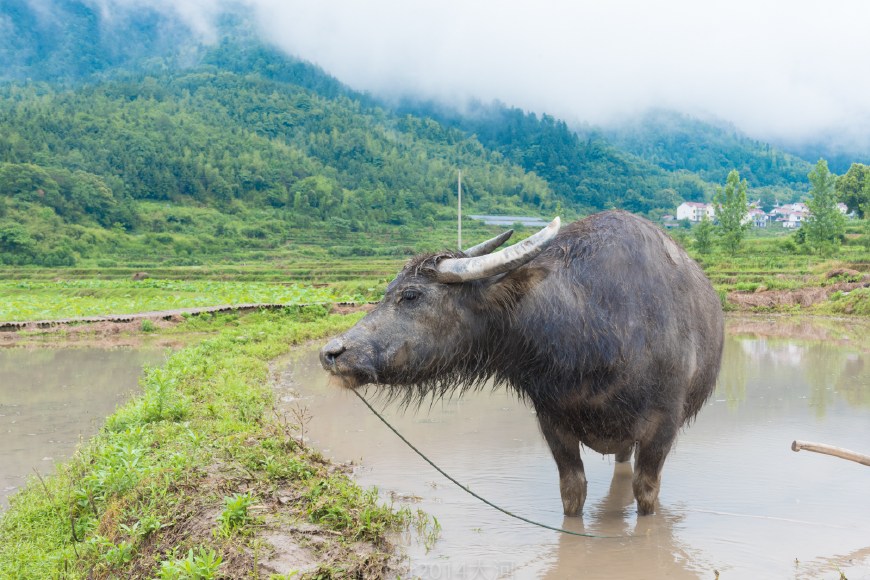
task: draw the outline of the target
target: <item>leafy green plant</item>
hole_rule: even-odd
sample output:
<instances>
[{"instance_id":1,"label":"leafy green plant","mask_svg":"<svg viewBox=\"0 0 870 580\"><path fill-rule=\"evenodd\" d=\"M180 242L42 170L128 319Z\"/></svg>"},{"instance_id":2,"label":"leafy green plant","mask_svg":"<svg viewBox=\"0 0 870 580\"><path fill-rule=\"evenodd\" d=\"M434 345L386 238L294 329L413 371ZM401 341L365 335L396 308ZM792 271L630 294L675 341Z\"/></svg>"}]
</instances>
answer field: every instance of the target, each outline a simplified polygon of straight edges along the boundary
<instances>
[{"instance_id":1,"label":"leafy green plant","mask_svg":"<svg viewBox=\"0 0 870 580\"><path fill-rule=\"evenodd\" d=\"M734 309L734 307L728 300L728 293L726 289L722 288L718 288L717 291L723 311L729 311Z\"/></svg>"},{"instance_id":2,"label":"leafy green plant","mask_svg":"<svg viewBox=\"0 0 870 580\"><path fill-rule=\"evenodd\" d=\"M224 498L224 508L222 512L218 517L218 522L220 525L220 531L223 535L228 536L252 522L253 518L249 515L248 510L255 500L249 492L237 494Z\"/></svg>"},{"instance_id":3,"label":"leafy green plant","mask_svg":"<svg viewBox=\"0 0 870 580\"><path fill-rule=\"evenodd\" d=\"M162 561L156 578L160 580L211 580L217 577L218 571L223 559L215 550L200 546L195 553L191 548L185 558Z\"/></svg>"},{"instance_id":4,"label":"leafy green plant","mask_svg":"<svg viewBox=\"0 0 870 580\"><path fill-rule=\"evenodd\" d=\"M428 514L422 510L417 510L413 520L414 527L421 539L427 553L432 549L439 538L441 534L441 528L440 523L436 517Z\"/></svg>"},{"instance_id":5,"label":"leafy green plant","mask_svg":"<svg viewBox=\"0 0 870 580\"><path fill-rule=\"evenodd\" d=\"M102 558L112 567L119 566L128 563L133 559L134 551L133 545L129 542L123 541L109 549Z\"/></svg>"},{"instance_id":6,"label":"leafy green plant","mask_svg":"<svg viewBox=\"0 0 870 580\"><path fill-rule=\"evenodd\" d=\"M163 527L160 520L157 516L149 514L144 516L131 525L124 524L120 524L119 528L124 532L130 536L137 537L146 537L153 532Z\"/></svg>"},{"instance_id":7,"label":"leafy green plant","mask_svg":"<svg viewBox=\"0 0 870 580\"><path fill-rule=\"evenodd\" d=\"M97 556L97 565L103 567L114 568L125 564L131 561L134 555L134 548L131 542L123 541L117 544L102 535L97 534L88 539L85 545L87 551L94 552Z\"/></svg>"}]
</instances>

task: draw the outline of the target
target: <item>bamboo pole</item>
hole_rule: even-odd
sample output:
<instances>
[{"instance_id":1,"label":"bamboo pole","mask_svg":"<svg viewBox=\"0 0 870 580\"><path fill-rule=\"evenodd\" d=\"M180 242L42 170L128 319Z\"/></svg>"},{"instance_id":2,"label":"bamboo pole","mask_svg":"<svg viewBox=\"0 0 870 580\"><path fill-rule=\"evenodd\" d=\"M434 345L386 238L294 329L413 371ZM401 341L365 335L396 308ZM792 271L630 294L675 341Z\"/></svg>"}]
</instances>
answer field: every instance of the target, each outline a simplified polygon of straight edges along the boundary
<instances>
[{"instance_id":1,"label":"bamboo pole","mask_svg":"<svg viewBox=\"0 0 870 580\"><path fill-rule=\"evenodd\" d=\"M804 450L830 455L859 463L866 466L870 466L870 456L859 453L846 449L825 444L794 440L791 446L792 450L796 452Z\"/></svg>"}]
</instances>

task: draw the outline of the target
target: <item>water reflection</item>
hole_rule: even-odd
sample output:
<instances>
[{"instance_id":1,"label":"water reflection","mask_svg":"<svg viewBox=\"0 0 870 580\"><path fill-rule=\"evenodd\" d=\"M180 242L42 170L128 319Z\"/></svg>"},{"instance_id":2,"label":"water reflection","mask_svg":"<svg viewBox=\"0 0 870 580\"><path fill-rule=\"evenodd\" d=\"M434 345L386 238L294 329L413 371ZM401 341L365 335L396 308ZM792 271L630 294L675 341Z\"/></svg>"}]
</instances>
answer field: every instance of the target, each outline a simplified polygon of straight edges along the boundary
<instances>
[{"instance_id":1,"label":"water reflection","mask_svg":"<svg viewBox=\"0 0 870 580\"><path fill-rule=\"evenodd\" d=\"M136 389L143 365L161 363L166 357L165 351L153 349L44 348L28 349L0 349L0 466L0 508L8 495L23 484L35 470L42 474L51 472L55 463L70 456L80 440L95 433L106 417Z\"/></svg>"},{"instance_id":2,"label":"water reflection","mask_svg":"<svg viewBox=\"0 0 870 580\"><path fill-rule=\"evenodd\" d=\"M679 528L684 519L683 515L663 509L651 517L635 518L635 506L632 488L632 467L628 464L616 464L607 496L588 509L583 518L563 518L562 528L573 531L597 533L613 538L591 539L560 534L552 562L542 577L554 580L579 577L640 578L696 578L697 574L694 570L702 560L701 555L695 553L675 536L675 530ZM700 565L701 570L713 570L709 565ZM632 556L624 557L629 550Z\"/></svg>"},{"instance_id":3,"label":"water reflection","mask_svg":"<svg viewBox=\"0 0 870 580\"><path fill-rule=\"evenodd\" d=\"M583 519L562 517L556 469L530 410L505 392L485 392L405 414L389 406L385 413L396 426L439 465L480 494L507 509L552 526L616 538L589 538L561 535L513 520L478 502L442 478L402 444L352 396L328 382L317 361L316 347L289 357L279 395L291 405L306 404L314 417L309 426L312 443L334 459L360 461L356 474L362 485L378 485L386 498L419 498L410 504L438 517L444 534L431 551L412 541L407 548L411 576L447 578L661 578L712 578L715 570L730 578L839 578L838 568L850 578L870 577L870 509L865 498L870 470L859 465L815 454L795 454L788 448L793 438L817 441L870 452L870 408L868 404L867 350L856 340L816 341L809 326L802 326L805 336L795 341L767 332L728 336L720 388L691 427L682 434L665 467L659 514L641 519L636 515L631 489L631 468L594 453L583 452L590 491Z\"/></svg>"},{"instance_id":4,"label":"water reflection","mask_svg":"<svg viewBox=\"0 0 870 580\"><path fill-rule=\"evenodd\" d=\"M722 369L728 369L728 372L721 372L717 383L716 396L725 399L730 409L737 409L747 398L746 387L750 364L753 357L751 352L747 352L737 340L726 336L726 344L723 352Z\"/></svg>"},{"instance_id":5,"label":"water reflection","mask_svg":"<svg viewBox=\"0 0 870 580\"><path fill-rule=\"evenodd\" d=\"M723 367L728 372L723 372L717 386L717 396L727 400L730 407L735 408L746 399L746 382L760 375L775 374L783 389L809 387L807 403L814 411L817 418L823 418L830 406L840 399L853 406L870 406L870 371L865 361L870 354L866 345L861 341L828 342L816 340L801 340L747 336L728 336L723 358Z\"/></svg>"},{"instance_id":6,"label":"water reflection","mask_svg":"<svg viewBox=\"0 0 870 580\"><path fill-rule=\"evenodd\" d=\"M839 379L835 386L838 393L851 405L857 407L870 407L870 365L866 363L868 356L864 354L851 353L846 356L844 367Z\"/></svg>"}]
</instances>

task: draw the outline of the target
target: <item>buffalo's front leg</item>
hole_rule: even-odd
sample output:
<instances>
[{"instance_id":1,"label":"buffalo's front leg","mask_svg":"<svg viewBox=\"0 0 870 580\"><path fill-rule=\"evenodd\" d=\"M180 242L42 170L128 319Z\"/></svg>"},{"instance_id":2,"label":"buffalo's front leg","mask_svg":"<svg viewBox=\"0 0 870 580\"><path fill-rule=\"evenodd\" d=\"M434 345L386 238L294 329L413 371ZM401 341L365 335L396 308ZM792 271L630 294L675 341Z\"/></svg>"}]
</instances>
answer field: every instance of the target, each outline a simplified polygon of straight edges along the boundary
<instances>
[{"instance_id":1,"label":"buffalo's front leg","mask_svg":"<svg viewBox=\"0 0 870 580\"><path fill-rule=\"evenodd\" d=\"M560 479L560 490L565 516L577 516L581 514L587 493L587 482L580 453L579 438L547 423L545 419L539 424L557 465Z\"/></svg>"}]
</instances>

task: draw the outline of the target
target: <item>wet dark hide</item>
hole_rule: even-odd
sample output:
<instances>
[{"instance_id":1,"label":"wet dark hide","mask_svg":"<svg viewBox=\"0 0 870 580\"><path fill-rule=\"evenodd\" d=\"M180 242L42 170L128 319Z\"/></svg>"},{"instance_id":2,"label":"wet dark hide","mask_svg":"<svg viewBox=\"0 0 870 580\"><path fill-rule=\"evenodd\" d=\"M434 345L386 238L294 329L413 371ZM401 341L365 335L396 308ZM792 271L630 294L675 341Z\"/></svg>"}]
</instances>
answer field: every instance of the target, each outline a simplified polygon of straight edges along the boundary
<instances>
[{"instance_id":1,"label":"wet dark hide","mask_svg":"<svg viewBox=\"0 0 870 580\"><path fill-rule=\"evenodd\" d=\"M646 220L624 212L611 211L565 226L540 255L514 270L488 278L453 284L438 283L438 261L464 256L451 252L414 257L388 287L384 300L357 325L322 349L323 366L338 376L354 377L353 383L372 382L384 396L410 406L483 387L488 380L511 389L532 404L559 467L565 513L579 513L587 494L578 445L625 458L636 446L635 492L641 514L654 511L663 462L680 428L696 414L713 391L720 363L723 340L723 320L719 298L698 266L670 238Z\"/></svg>"}]
</instances>

